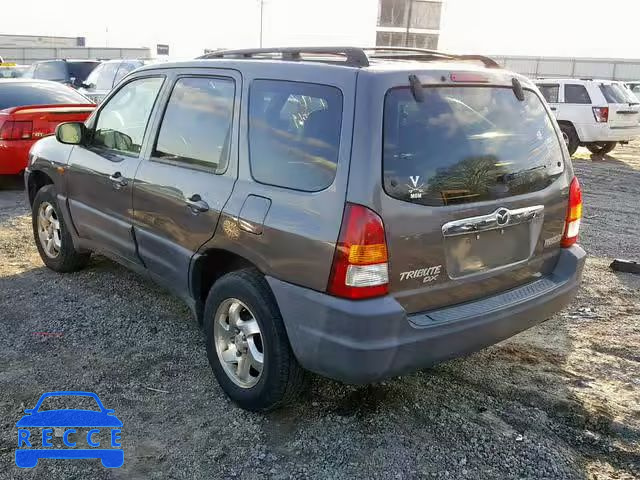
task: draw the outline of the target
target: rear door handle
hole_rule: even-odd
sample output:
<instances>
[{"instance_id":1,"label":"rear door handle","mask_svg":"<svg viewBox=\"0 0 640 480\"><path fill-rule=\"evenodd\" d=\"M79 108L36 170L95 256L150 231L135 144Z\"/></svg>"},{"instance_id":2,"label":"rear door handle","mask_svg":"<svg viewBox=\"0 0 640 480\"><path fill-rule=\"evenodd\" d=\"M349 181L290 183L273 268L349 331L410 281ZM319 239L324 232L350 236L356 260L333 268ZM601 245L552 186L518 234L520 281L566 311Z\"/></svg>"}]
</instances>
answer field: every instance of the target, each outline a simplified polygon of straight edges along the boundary
<instances>
[{"instance_id":1,"label":"rear door handle","mask_svg":"<svg viewBox=\"0 0 640 480\"><path fill-rule=\"evenodd\" d=\"M556 111L558 109L555 107L550 107L551 112L552 111Z\"/></svg>"},{"instance_id":2,"label":"rear door handle","mask_svg":"<svg viewBox=\"0 0 640 480\"><path fill-rule=\"evenodd\" d=\"M115 172L114 174L109 177L109 179L112 183L114 188L116 189L120 189L128 184L127 183L127 182L120 172Z\"/></svg>"},{"instance_id":3,"label":"rear door handle","mask_svg":"<svg viewBox=\"0 0 640 480\"><path fill-rule=\"evenodd\" d=\"M203 200L199 194L195 194L185 200L185 204L189 207L192 213L196 214L205 212L209 210L209 205Z\"/></svg>"}]
</instances>

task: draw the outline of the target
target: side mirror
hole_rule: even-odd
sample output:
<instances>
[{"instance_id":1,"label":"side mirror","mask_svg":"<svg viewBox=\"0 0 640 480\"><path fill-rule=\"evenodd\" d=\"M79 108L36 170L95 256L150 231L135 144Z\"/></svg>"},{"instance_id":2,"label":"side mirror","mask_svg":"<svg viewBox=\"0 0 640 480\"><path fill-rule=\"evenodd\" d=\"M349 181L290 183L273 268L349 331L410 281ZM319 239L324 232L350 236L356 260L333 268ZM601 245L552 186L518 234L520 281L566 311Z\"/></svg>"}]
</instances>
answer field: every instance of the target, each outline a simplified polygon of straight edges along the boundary
<instances>
[{"instance_id":1,"label":"side mirror","mask_svg":"<svg viewBox=\"0 0 640 480\"><path fill-rule=\"evenodd\" d=\"M26 414L32 414L34 411L34 409L25 409L24 412Z\"/></svg>"},{"instance_id":2,"label":"side mirror","mask_svg":"<svg viewBox=\"0 0 640 480\"><path fill-rule=\"evenodd\" d=\"M81 144L85 135L85 127L83 123L77 122L66 122L58 125L55 132L56 138L58 141L64 144L75 145Z\"/></svg>"}]
</instances>

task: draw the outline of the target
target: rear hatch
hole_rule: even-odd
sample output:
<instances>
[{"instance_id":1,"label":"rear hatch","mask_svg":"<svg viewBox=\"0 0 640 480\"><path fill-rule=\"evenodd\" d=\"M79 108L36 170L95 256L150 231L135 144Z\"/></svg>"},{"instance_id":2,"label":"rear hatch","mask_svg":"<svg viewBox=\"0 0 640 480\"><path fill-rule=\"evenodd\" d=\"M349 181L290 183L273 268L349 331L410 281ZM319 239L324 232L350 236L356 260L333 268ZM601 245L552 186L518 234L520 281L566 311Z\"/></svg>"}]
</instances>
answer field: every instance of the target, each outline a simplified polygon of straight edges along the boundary
<instances>
[{"instance_id":1,"label":"rear hatch","mask_svg":"<svg viewBox=\"0 0 640 480\"><path fill-rule=\"evenodd\" d=\"M470 84L422 85L419 95L407 85L387 90L384 103L383 180L384 193L378 209L385 225L389 254L389 292L411 313L461 303L513 288L550 273L557 262L567 206L567 190L571 172L565 165L561 141L543 102L533 90L524 89L524 100L520 101L512 87Z\"/></svg>"},{"instance_id":2,"label":"rear hatch","mask_svg":"<svg viewBox=\"0 0 640 480\"><path fill-rule=\"evenodd\" d=\"M609 124L611 128L622 128L637 127L640 122L640 104L631 91L627 89L624 85L614 82L602 82L599 87L606 100L609 105Z\"/></svg>"}]
</instances>

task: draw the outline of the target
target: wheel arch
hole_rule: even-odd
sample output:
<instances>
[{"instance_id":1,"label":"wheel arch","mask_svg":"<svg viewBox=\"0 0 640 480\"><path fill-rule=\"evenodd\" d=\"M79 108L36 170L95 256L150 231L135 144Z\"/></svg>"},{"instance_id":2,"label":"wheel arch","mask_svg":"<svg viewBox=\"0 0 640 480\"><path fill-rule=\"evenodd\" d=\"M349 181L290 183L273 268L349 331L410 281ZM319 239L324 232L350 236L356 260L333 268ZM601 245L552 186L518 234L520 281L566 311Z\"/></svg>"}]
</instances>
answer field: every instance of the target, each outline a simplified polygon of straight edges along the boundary
<instances>
[{"instance_id":1,"label":"wheel arch","mask_svg":"<svg viewBox=\"0 0 640 480\"><path fill-rule=\"evenodd\" d=\"M224 275L231 272L249 268L253 268L262 273L264 273L256 264L247 258L239 254L223 248L210 248L197 254L193 261L190 271L190 287L191 293L195 301L195 312L199 323L202 323L205 303L209 291L215 282Z\"/></svg>"},{"instance_id":2,"label":"wheel arch","mask_svg":"<svg viewBox=\"0 0 640 480\"><path fill-rule=\"evenodd\" d=\"M35 170L30 172L27 181L27 193L29 201L30 206L33 206L33 202L37 193L40 189L46 185L55 184L52 178L46 173L40 170Z\"/></svg>"}]
</instances>

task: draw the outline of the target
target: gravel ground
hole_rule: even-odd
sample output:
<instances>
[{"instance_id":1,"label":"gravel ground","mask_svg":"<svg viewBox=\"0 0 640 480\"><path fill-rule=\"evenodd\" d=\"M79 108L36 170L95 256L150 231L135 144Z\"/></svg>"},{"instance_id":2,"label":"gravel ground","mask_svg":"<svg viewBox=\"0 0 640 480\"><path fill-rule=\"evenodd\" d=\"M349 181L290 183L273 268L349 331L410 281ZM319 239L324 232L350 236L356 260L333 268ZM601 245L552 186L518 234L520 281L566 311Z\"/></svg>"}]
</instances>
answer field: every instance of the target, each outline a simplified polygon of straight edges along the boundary
<instances>
[{"instance_id":1,"label":"gravel ground","mask_svg":"<svg viewBox=\"0 0 640 480\"><path fill-rule=\"evenodd\" d=\"M29 478L197 478L439 478L526 479L640 478L640 276L610 272L608 265L613 257L640 258L640 145L618 149L607 159L592 158L581 150L573 161L585 192L585 215L582 242L590 253L583 286L575 303L548 322L480 353L411 375L359 389L316 377L308 394L297 406L265 415L246 413L230 403L217 385L208 366L202 334L184 305L146 280L101 257L95 257L89 268L76 274L58 275L44 268L33 244L30 223L22 192L11 188L0 193L0 479ZM97 460L76 461L44 460L32 471L14 467L15 423L43 392L61 389L93 390L123 421L124 467L114 470L104 469Z\"/></svg>"}]
</instances>

